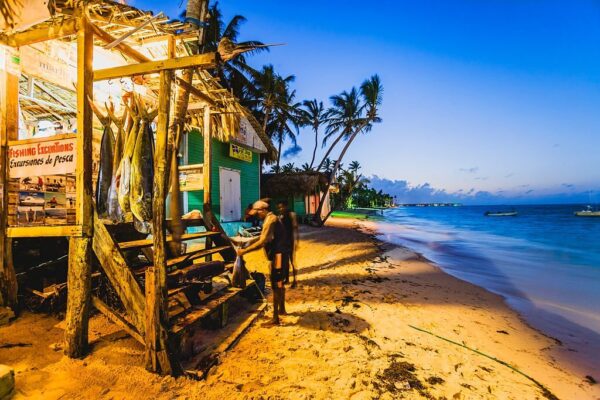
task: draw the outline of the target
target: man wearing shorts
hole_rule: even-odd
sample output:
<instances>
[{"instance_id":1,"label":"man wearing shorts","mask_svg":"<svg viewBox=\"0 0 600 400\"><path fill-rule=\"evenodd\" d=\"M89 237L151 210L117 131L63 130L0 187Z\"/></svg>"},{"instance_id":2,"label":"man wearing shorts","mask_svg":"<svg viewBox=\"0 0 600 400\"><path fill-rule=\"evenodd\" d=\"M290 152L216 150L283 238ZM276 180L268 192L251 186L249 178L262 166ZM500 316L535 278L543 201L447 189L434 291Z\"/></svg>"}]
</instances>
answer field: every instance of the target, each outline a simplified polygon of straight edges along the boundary
<instances>
[{"instance_id":1,"label":"man wearing shorts","mask_svg":"<svg viewBox=\"0 0 600 400\"><path fill-rule=\"evenodd\" d=\"M269 205L264 201L259 200L253 204L252 209L249 213L256 216L263 221L263 225L260 237L256 241L246 248L237 250L238 256L257 250L261 247L265 249L266 255L270 262L270 270L271 284L273 292L273 316L272 325L279 325L279 315L286 315L285 302L285 289L284 285L285 271L289 269L289 257L287 249L288 245L285 229L281 221L269 209Z\"/></svg>"}]
</instances>

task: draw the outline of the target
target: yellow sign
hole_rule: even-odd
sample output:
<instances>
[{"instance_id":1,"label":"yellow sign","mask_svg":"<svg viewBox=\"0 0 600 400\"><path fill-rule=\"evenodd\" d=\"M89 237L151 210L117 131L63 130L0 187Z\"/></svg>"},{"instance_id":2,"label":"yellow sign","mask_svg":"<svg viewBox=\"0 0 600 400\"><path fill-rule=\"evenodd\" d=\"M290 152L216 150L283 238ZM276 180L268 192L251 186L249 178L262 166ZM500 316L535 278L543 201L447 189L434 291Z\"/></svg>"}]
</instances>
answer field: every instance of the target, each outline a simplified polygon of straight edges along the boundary
<instances>
[{"instance_id":1,"label":"yellow sign","mask_svg":"<svg viewBox=\"0 0 600 400\"><path fill-rule=\"evenodd\" d=\"M235 144L230 144L230 151L229 153L230 157L238 159L247 162L252 162L253 153L249 150Z\"/></svg>"}]
</instances>

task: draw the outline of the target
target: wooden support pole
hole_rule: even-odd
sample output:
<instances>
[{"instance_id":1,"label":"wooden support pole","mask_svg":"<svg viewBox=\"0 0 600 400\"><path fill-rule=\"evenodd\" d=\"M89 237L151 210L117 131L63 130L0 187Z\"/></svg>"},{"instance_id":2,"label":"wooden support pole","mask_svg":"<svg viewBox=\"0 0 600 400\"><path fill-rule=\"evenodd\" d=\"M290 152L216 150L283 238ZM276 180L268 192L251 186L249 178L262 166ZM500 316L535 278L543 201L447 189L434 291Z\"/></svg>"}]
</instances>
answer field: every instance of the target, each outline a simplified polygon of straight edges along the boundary
<instances>
[{"instance_id":1,"label":"wooden support pole","mask_svg":"<svg viewBox=\"0 0 600 400\"><path fill-rule=\"evenodd\" d=\"M0 194L0 306L8 306L15 309L17 305L17 282L14 267L12 263L12 240L7 236L8 216L8 185L9 181L8 160L8 153L9 141L18 139L18 109L19 77L10 71L13 61L8 53L5 58L7 65L0 65Z\"/></svg>"},{"instance_id":2,"label":"wooden support pole","mask_svg":"<svg viewBox=\"0 0 600 400\"><path fill-rule=\"evenodd\" d=\"M153 241L154 249L153 266L147 269L145 286L146 298L146 329L145 333L146 351L146 369L164 375L177 375L181 373L179 365L173 354L169 350L168 335L167 331L168 323L166 273L166 247L165 222L166 216L165 203L168 181L167 167L168 141L168 122L171 92L172 72L164 69L160 74L159 104L154 161L153 207Z\"/></svg>"},{"instance_id":3,"label":"wooden support pole","mask_svg":"<svg viewBox=\"0 0 600 400\"><path fill-rule=\"evenodd\" d=\"M203 193L203 201L205 206L212 206L211 198L212 188L211 184L212 164L212 156L211 131L211 118L210 107L206 106L204 109L203 126L203 144L204 142L203 151L203 182L204 186Z\"/></svg>"},{"instance_id":4,"label":"wooden support pole","mask_svg":"<svg viewBox=\"0 0 600 400\"><path fill-rule=\"evenodd\" d=\"M202 69L214 68L216 64L216 53L206 53L197 55L181 57L155 61L144 62L97 70L94 73L94 80L98 81L140 75L156 73L165 70L171 70L193 68L204 68Z\"/></svg>"},{"instance_id":5,"label":"wooden support pole","mask_svg":"<svg viewBox=\"0 0 600 400\"><path fill-rule=\"evenodd\" d=\"M92 211L92 121L92 111L87 99L93 97L93 35L85 18L80 18L79 29L77 33L77 114L76 205L76 224L82 225L82 237L69 237L68 290L65 337L65 354L71 357L82 357L87 350L88 338L88 323L91 295L91 259L93 216Z\"/></svg>"}]
</instances>

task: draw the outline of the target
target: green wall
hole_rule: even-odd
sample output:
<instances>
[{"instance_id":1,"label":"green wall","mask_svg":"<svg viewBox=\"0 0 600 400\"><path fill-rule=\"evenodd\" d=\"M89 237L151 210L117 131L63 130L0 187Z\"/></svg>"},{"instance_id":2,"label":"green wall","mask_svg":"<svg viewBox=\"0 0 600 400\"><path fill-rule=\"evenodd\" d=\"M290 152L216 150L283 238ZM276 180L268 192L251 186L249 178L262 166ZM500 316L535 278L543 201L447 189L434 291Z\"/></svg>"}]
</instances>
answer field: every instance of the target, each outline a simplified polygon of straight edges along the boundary
<instances>
[{"instance_id":1,"label":"green wall","mask_svg":"<svg viewBox=\"0 0 600 400\"><path fill-rule=\"evenodd\" d=\"M229 157L229 143L223 143L213 139L212 142L213 152L211 178L213 189L211 196L213 206L212 208L219 219L220 217L220 205L219 190L220 186L219 171L219 167L223 167L241 171L240 175L241 195L241 203L242 217L248 204L252 203L260 198L260 158L257 153L253 153L252 163L247 162ZM188 135L188 160L189 164L199 164L203 163L203 136L196 130L192 130ZM202 210L203 202L203 191L193 191L188 193L188 211L195 209Z\"/></svg>"}]
</instances>

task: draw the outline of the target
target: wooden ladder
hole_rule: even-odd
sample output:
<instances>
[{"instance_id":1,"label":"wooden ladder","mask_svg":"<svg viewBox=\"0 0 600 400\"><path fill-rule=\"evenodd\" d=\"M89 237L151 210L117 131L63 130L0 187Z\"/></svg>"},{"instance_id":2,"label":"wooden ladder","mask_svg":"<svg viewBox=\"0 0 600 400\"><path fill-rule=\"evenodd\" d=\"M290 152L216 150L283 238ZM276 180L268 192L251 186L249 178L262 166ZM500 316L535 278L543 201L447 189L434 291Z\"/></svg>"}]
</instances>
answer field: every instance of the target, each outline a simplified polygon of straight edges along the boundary
<instances>
[{"instance_id":1,"label":"wooden ladder","mask_svg":"<svg viewBox=\"0 0 600 400\"><path fill-rule=\"evenodd\" d=\"M194 240L204 240L205 246L194 245L188 246L185 253L167 258L167 279L169 320L168 325L164 327L169 336L169 341L182 357L190 351L189 339L205 318L216 314L223 325L227 319L227 303L245 291L231 287L228 279L217 278L218 282L213 285L213 279L222 275L231 267L235 257L235 250L219 223L210 214L210 224L201 219L182 221L185 227L205 227L206 231L182 234L181 240L188 244ZM122 304L123 310L108 305L97 296L93 296L92 303L102 313L141 343L145 345L145 305L144 274L146 269L152 266L152 255L153 241L135 230L132 223L113 223L99 219L94 211L94 228L93 249L101 266ZM212 261L211 256L219 254L222 260ZM173 236L167 235L166 242L173 242ZM253 286L255 281L248 281L248 288Z\"/></svg>"}]
</instances>

